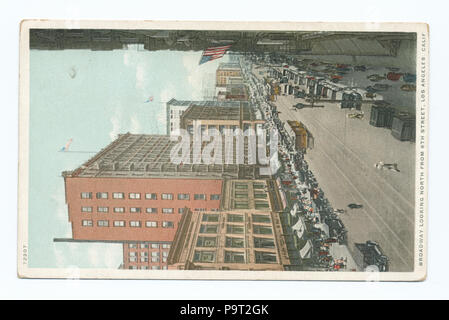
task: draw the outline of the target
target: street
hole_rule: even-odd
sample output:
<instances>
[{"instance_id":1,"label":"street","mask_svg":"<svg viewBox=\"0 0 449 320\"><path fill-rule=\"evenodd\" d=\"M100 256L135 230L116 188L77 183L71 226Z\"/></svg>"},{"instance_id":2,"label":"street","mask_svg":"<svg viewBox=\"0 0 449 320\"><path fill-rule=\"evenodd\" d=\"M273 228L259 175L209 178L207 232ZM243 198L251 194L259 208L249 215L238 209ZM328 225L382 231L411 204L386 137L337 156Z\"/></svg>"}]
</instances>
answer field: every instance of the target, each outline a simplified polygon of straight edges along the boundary
<instances>
[{"instance_id":1,"label":"street","mask_svg":"<svg viewBox=\"0 0 449 320\"><path fill-rule=\"evenodd\" d=\"M350 250L354 250L354 244L370 240L377 241L390 260L390 271L412 271L413 265L414 212L414 143L398 141L392 137L390 131L386 129L369 126L370 104L363 104L364 119L349 119L346 114L354 112L347 109L340 109L339 104L322 102L324 108L306 108L293 111L292 106L299 102L306 103L303 99L291 96L278 96L274 103L278 108L280 120L297 120L303 123L314 137L314 148L307 150L305 157L325 194L334 208L348 209L340 216L348 230L348 243ZM380 161L387 163L397 163L400 171L378 170L373 165ZM346 206L350 203L362 204L364 208L350 209Z\"/></svg>"}]
</instances>

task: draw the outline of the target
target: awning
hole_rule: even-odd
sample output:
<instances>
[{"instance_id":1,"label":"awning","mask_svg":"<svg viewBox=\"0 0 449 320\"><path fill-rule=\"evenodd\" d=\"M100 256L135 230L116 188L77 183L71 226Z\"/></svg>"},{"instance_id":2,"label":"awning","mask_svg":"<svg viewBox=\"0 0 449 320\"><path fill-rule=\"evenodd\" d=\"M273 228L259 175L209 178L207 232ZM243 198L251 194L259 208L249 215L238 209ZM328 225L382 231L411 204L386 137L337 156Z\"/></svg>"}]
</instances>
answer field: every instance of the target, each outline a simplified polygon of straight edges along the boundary
<instances>
[{"instance_id":1,"label":"awning","mask_svg":"<svg viewBox=\"0 0 449 320\"><path fill-rule=\"evenodd\" d=\"M328 238L329 236L329 226L327 224L323 223L318 223L314 224L314 227L321 230L325 233Z\"/></svg>"},{"instance_id":2,"label":"awning","mask_svg":"<svg viewBox=\"0 0 449 320\"><path fill-rule=\"evenodd\" d=\"M302 259L304 259L311 258L312 252L312 243L309 239L304 246L299 252Z\"/></svg>"},{"instance_id":3,"label":"awning","mask_svg":"<svg viewBox=\"0 0 449 320\"><path fill-rule=\"evenodd\" d=\"M303 236L306 230L306 227L301 217L300 217L296 224L292 226L292 229L297 236L301 239Z\"/></svg>"}]
</instances>

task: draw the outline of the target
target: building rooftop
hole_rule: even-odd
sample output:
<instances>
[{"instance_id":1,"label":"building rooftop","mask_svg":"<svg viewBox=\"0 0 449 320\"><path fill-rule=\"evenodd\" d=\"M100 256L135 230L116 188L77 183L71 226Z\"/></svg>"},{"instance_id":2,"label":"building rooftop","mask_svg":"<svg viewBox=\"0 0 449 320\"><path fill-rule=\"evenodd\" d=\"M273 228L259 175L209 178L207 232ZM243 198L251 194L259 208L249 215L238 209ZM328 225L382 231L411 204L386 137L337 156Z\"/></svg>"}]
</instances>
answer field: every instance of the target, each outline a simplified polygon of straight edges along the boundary
<instances>
[{"instance_id":1,"label":"building rooftop","mask_svg":"<svg viewBox=\"0 0 449 320\"><path fill-rule=\"evenodd\" d=\"M237 63L220 63L218 69L218 70L229 69L239 69L239 70L241 69L239 64Z\"/></svg>"},{"instance_id":2,"label":"building rooftop","mask_svg":"<svg viewBox=\"0 0 449 320\"><path fill-rule=\"evenodd\" d=\"M179 142L170 140L170 136L166 135L133 134L127 133L121 135L113 142L101 150L84 164L72 171L65 171L61 174L65 177L86 177L109 178L186 178L209 179L236 178L252 179L260 177L259 170L259 165L243 164L236 164L236 151L233 147L233 159L232 164L192 164L193 145L190 146L190 163L184 163L176 164L172 163L170 156L171 150ZM223 159L225 159L225 146L223 143ZM248 163L246 158L244 163ZM203 147L207 144L203 143Z\"/></svg>"},{"instance_id":3,"label":"building rooftop","mask_svg":"<svg viewBox=\"0 0 449 320\"><path fill-rule=\"evenodd\" d=\"M240 106L234 106L227 108L212 108L194 104L191 105L182 116L183 121L190 120L222 120L245 121L252 121L263 120L260 114L257 113L255 108L251 107L247 102L242 102L234 101Z\"/></svg>"}]
</instances>

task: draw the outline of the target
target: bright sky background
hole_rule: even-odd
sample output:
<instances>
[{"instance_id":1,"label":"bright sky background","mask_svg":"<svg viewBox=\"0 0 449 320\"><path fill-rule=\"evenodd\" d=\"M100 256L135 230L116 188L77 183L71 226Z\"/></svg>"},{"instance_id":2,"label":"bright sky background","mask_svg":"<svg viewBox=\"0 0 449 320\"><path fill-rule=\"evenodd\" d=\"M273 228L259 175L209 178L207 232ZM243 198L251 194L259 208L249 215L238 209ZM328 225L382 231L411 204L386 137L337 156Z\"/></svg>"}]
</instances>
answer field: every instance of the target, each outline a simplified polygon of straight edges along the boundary
<instances>
[{"instance_id":1,"label":"bright sky background","mask_svg":"<svg viewBox=\"0 0 449 320\"><path fill-rule=\"evenodd\" d=\"M49 51L31 50L30 65L30 182L29 225L30 267L97 267L118 268L122 260L122 246L112 244L54 243L53 238L72 237L64 195L64 186L61 171L72 170L94 155L93 153L69 153L57 152L72 138L71 151L97 151L108 144L120 133L130 132L134 133L165 134L165 103L172 98L202 100L202 81L211 81L210 86L214 86L213 75L220 62L227 62L227 57L198 66L202 52L161 51L142 51L132 48L128 50L101 51L79 50ZM155 97L153 102L145 103L149 96ZM72 69L77 75L71 78Z\"/></svg>"}]
</instances>

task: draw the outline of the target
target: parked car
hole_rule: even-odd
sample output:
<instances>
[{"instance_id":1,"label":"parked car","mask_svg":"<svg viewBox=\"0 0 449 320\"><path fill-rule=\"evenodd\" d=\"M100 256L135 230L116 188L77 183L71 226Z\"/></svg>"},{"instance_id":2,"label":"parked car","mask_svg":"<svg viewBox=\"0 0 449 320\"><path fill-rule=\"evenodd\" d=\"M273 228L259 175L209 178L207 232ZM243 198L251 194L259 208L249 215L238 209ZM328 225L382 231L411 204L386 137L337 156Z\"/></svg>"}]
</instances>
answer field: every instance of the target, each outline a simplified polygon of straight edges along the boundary
<instances>
[{"instance_id":1,"label":"parked car","mask_svg":"<svg viewBox=\"0 0 449 320\"><path fill-rule=\"evenodd\" d=\"M382 76L378 74L374 74L367 76L367 79L371 80L369 81L377 82L383 80L387 79L386 78L385 76Z\"/></svg>"},{"instance_id":2,"label":"parked car","mask_svg":"<svg viewBox=\"0 0 449 320\"><path fill-rule=\"evenodd\" d=\"M354 66L354 71L360 71L365 72L367 70L366 66L362 65L358 65L360 66Z\"/></svg>"},{"instance_id":3,"label":"parked car","mask_svg":"<svg viewBox=\"0 0 449 320\"><path fill-rule=\"evenodd\" d=\"M399 88L403 91L411 92L416 91L416 86L411 84L407 84L403 85Z\"/></svg>"},{"instance_id":4,"label":"parked car","mask_svg":"<svg viewBox=\"0 0 449 320\"><path fill-rule=\"evenodd\" d=\"M403 74L402 73L390 72L386 75L387 79L393 81L397 81L401 78Z\"/></svg>"},{"instance_id":5,"label":"parked car","mask_svg":"<svg viewBox=\"0 0 449 320\"><path fill-rule=\"evenodd\" d=\"M348 203L348 207L351 209L356 209L363 208L363 205L354 203L350 203L349 205Z\"/></svg>"}]
</instances>

